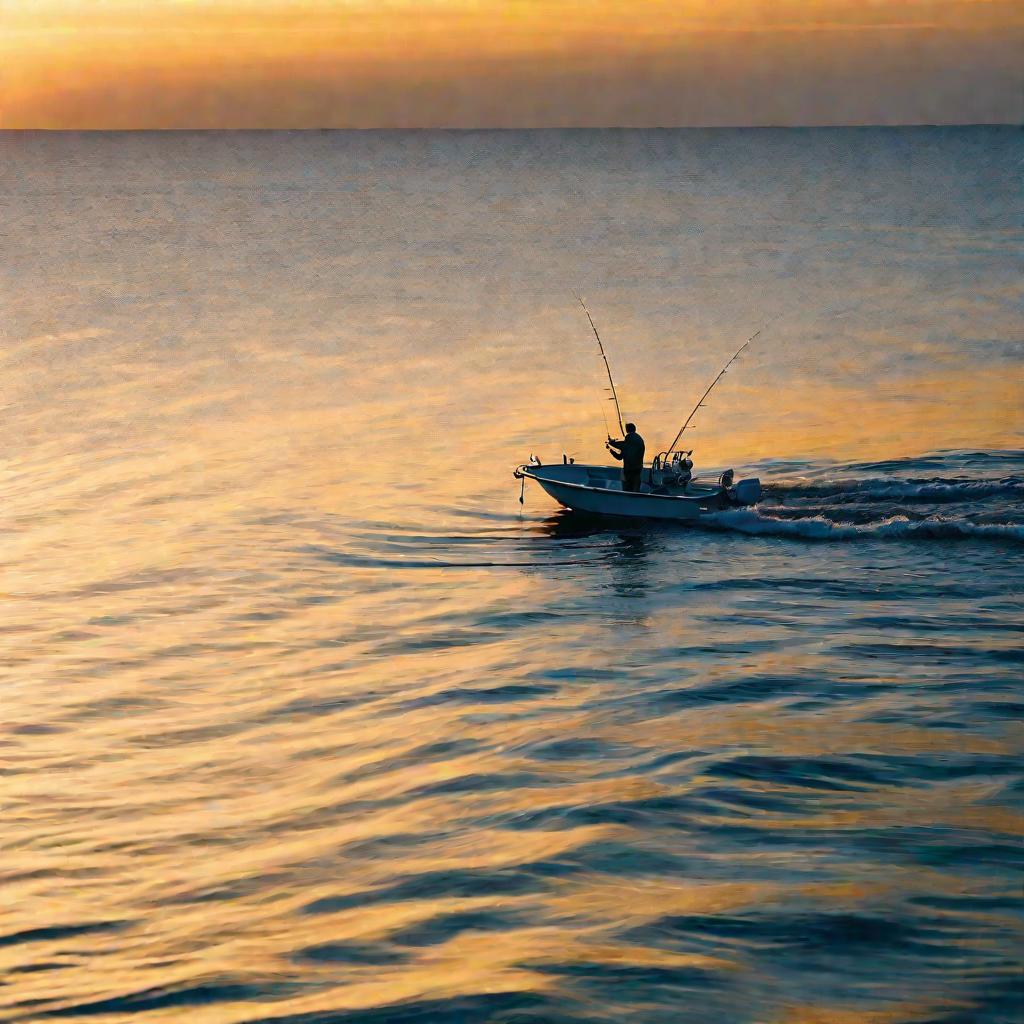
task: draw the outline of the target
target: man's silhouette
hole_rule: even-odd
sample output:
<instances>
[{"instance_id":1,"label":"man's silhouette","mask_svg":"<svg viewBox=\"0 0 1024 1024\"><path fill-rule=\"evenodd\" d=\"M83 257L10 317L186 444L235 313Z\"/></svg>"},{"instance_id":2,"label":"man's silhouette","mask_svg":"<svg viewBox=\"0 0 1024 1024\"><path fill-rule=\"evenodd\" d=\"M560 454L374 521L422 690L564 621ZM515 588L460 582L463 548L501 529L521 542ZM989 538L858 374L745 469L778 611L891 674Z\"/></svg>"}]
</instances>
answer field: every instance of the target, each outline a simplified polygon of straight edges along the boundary
<instances>
[{"instance_id":1,"label":"man's silhouette","mask_svg":"<svg viewBox=\"0 0 1024 1024\"><path fill-rule=\"evenodd\" d=\"M614 440L609 436L606 446L615 459L622 461L622 491L640 492L642 473L644 465L645 444L633 423L626 423L625 428L625 437L621 440Z\"/></svg>"}]
</instances>

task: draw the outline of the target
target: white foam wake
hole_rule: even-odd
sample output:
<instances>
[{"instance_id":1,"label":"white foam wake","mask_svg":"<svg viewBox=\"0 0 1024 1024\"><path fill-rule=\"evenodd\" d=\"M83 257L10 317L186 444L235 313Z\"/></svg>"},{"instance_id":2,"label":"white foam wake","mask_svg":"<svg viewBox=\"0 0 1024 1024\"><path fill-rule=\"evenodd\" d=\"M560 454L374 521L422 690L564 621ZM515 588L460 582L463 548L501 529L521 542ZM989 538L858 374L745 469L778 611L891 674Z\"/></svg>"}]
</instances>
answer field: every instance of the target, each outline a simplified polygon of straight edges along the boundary
<instances>
[{"instance_id":1,"label":"white foam wake","mask_svg":"<svg viewBox=\"0 0 1024 1024\"><path fill-rule=\"evenodd\" d=\"M819 480L804 480L788 485L782 482L773 489L796 496L828 496L852 498L859 500L884 500L888 499L942 502L968 501L996 497L1024 497L1024 481L1014 478L995 480L940 479L914 480L832 478Z\"/></svg>"},{"instance_id":2,"label":"white foam wake","mask_svg":"<svg viewBox=\"0 0 1024 1024\"><path fill-rule=\"evenodd\" d=\"M746 508L723 511L701 520L708 526L738 531L746 534L801 538L815 540L849 540L861 538L908 538L929 539L982 538L1012 542L1024 542L1024 524L1012 523L980 523L942 518L932 518L914 521L904 516L895 516L874 522L860 524L836 523L821 516L792 519L774 517L759 510Z\"/></svg>"}]
</instances>

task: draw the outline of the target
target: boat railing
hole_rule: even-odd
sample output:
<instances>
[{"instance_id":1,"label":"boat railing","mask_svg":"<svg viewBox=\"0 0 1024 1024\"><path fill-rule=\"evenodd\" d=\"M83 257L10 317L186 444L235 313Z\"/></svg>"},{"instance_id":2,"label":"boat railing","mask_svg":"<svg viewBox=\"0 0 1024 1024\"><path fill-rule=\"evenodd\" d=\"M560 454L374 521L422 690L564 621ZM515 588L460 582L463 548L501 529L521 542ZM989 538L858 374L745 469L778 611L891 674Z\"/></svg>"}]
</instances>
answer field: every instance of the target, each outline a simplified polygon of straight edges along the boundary
<instances>
[{"instance_id":1,"label":"boat railing","mask_svg":"<svg viewBox=\"0 0 1024 1024\"><path fill-rule=\"evenodd\" d=\"M652 463L652 469L656 471L666 469L672 466L677 465L692 454L692 451L687 451L679 450L677 451L668 451L662 452L656 455Z\"/></svg>"}]
</instances>

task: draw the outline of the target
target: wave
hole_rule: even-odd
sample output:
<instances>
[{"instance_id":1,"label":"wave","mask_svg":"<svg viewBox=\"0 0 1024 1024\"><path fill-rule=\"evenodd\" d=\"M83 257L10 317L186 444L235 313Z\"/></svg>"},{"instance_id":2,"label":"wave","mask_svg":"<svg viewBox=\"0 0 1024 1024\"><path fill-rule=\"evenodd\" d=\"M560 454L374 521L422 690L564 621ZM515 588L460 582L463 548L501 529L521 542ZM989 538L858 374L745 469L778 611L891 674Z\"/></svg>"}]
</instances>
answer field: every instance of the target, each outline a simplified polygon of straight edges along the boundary
<instances>
[{"instance_id":1,"label":"wave","mask_svg":"<svg viewBox=\"0 0 1024 1024\"><path fill-rule=\"evenodd\" d=\"M895 500L934 503L953 503L963 501L975 501L993 498L1024 499L1024 480L1014 477L995 480L952 478L905 479L879 478L838 478L768 484L765 492L790 498L809 497L826 497L841 501L872 501Z\"/></svg>"},{"instance_id":2,"label":"wave","mask_svg":"<svg viewBox=\"0 0 1024 1024\"><path fill-rule=\"evenodd\" d=\"M723 511L701 521L713 528L723 528L747 534L820 540L849 540L865 538L886 539L963 539L972 538L1024 544L1024 523L981 523L937 517L915 520L899 515L868 523L837 523L820 515L795 519L777 517L758 509L745 508Z\"/></svg>"},{"instance_id":3,"label":"wave","mask_svg":"<svg viewBox=\"0 0 1024 1024\"><path fill-rule=\"evenodd\" d=\"M1019 466L1024 464L1024 449L994 449L992 450L947 450L906 458L849 463L847 468L855 472L862 471L902 472L927 469L946 470L953 466L974 467L987 471L997 466Z\"/></svg>"}]
</instances>

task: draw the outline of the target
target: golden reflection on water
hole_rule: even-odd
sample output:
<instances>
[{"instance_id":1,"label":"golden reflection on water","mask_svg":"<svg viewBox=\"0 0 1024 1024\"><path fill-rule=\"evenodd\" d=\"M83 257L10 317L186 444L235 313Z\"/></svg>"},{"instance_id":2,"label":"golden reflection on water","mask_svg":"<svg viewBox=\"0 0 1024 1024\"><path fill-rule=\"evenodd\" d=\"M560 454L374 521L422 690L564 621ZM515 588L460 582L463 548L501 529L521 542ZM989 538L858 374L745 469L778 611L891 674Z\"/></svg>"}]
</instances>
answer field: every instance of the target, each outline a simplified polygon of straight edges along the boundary
<instances>
[{"instance_id":1,"label":"golden reflection on water","mask_svg":"<svg viewBox=\"0 0 1024 1024\"><path fill-rule=\"evenodd\" d=\"M1009 875L997 848L1023 834L1009 782L1022 735L1006 716L984 718L976 704L1007 702L1016 646L1004 549L782 543L672 531L575 531L534 491L521 511L511 468L530 454L603 461L600 365L570 305L538 290L536 309L502 330L467 327L426 311L352 307L350 320L289 333L242 320L174 348L153 325L26 330L0 356L18 405L4 423L0 771L5 850L0 870L3 922L0 964L23 1006L59 1011L138 992L252 984L202 1005L153 1005L147 1018L219 1024L493 992L533 992L600 1020L608 1001L571 972L631 967L721 978L741 998L772 974L746 940L712 942L700 929L797 916L777 955L783 966L801 958L800 930L829 915L912 917L914 898L989 899ZM1019 440L1020 378L963 360L882 373L865 331L811 344L807 324L781 322L725 382L691 436L702 469L764 458L891 458L954 445L1000 448ZM606 303L588 294L612 353L626 408L656 452L754 319L730 308L670 339L662 320L645 329L612 287ZM970 979L938 976L934 960L910 975L929 994L894 993L890 959L860 1006L776 984L764 1022L896 1024L971 1003ZM983 904L954 947L989 954L996 982L1021 924ZM876 764L871 781L835 779L829 770ZM127 1003L93 1016L112 1024L138 1015ZM952 942L925 918L923 944ZM855 969L836 947L835 984ZM929 842L963 847L931 862Z\"/></svg>"}]
</instances>

